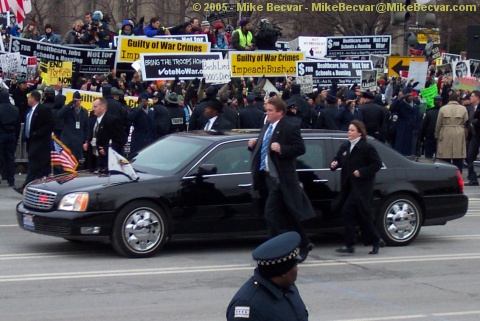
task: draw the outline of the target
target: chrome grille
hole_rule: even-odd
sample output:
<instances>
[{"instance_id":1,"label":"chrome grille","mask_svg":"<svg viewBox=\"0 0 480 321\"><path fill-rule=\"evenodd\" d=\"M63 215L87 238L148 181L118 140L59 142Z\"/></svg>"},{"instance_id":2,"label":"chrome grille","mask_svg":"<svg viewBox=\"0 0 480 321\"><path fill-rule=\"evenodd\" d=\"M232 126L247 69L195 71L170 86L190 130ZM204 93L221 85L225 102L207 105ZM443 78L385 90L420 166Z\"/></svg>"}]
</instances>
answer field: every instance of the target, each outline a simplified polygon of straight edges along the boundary
<instances>
[{"instance_id":1,"label":"chrome grille","mask_svg":"<svg viewBox=\"0 0 480 321\"><path fill-rule=\"evenodd\" d=\"M46 210L51 209L55 200L57 193L52 192L33 188L28 188L27 186L27 190L24 196L24 204L29 207Z\"/></svg>"}]
</instances>

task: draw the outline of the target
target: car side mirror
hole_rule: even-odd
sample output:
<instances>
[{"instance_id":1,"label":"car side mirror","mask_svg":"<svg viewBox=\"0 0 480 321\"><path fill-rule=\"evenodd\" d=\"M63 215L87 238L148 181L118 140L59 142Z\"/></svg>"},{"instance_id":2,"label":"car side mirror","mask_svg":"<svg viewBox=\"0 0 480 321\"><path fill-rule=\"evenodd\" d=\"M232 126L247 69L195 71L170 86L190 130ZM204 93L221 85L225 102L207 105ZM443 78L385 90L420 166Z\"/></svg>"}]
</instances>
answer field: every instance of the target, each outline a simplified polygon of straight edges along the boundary
<instances>
[{"instance_id":1,"label":"car side mirror","mask_svg":"<svg viewBox=\"0 0 480 321\"><path fill-rule=\"evenodd\" d=\"M213 164L201 164L198 170L197 174L200 175L213 175L217 173L217 167Z\"/></svg>"}]
</instances>

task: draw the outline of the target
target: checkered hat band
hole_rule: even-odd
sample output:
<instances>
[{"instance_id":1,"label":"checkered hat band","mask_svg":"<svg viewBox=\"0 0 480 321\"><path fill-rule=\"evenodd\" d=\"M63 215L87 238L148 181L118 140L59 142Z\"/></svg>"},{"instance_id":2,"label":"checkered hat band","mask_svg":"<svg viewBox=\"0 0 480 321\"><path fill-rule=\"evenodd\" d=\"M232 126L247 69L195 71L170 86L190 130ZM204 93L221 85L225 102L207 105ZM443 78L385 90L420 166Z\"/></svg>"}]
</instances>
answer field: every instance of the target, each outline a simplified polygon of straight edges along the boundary
<instances>
[{"instance_id":1,"label":"checkered hat band","mask_svg":"<svg viewBox=\"0 0 480 321\"><path fill-rule=\"evenodd\" d=\"M257 263L259 265L266 266L273 265L285 262L293 259L299 255L300 248L296 248L295 250L286 256L281 258L270 260L258 260Z\"/></svg>"}]
</instances>

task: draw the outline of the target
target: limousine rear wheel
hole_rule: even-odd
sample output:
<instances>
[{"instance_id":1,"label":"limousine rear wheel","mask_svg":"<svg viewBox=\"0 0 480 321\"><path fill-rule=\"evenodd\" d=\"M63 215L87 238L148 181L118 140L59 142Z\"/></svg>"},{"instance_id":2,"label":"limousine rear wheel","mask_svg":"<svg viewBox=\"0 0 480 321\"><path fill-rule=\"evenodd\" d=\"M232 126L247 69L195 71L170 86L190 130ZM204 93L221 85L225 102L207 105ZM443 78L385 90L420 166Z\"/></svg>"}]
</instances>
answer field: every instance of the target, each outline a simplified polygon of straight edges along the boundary
<instances>
[{"instance_id":1,"label":"limousine rear wheel","mask_svg":"<svg viewBox=\"0 0 480 321\"><path fill-rule=\"evenodd\" d=\"M413 241L418 235L420 231L423 217L422 210L417 201L412 197L406 194L397 194L391 196L385 200L379 210L377 218L377 226L382 237L388 245L398 246L407 245Z\"/></svg>"},{"instance_id":2,"label":"limousine rear wheel","mask_svg":"<svg viewBox=\"0 0 480 321\"><path fill-rule=\"evenodd\" d=\"M153 202L147 201L136 201L122 208L115 221L112 236L112 244L114 249L120 254L127 257L138 258L150 257L163 246L167 238L168 232L167 219L165 214L161 208Z\"/></svg>"}]
</instances>

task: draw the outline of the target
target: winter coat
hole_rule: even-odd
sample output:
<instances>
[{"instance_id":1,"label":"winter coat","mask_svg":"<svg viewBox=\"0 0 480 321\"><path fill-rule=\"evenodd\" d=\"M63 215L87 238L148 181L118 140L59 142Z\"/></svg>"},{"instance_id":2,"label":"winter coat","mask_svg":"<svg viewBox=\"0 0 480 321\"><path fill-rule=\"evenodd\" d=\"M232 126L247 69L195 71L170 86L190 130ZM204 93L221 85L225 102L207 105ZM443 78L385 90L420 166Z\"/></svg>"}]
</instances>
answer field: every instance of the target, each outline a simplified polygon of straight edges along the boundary
<instances>
[{"instance_id":1,"label":"winter coat","mask_svg":"<svg viewBox=\"0 0 480 321\"><path fill-rule=\"evenodd\" d=\"M458 159L466 157L466 132L465 125L468 120L468 114L466 108L455 101L450 101L448 104L440 108L436 125L435 136L437 139L437 158L444 159Z\"/></svg>"}]
</instances>

